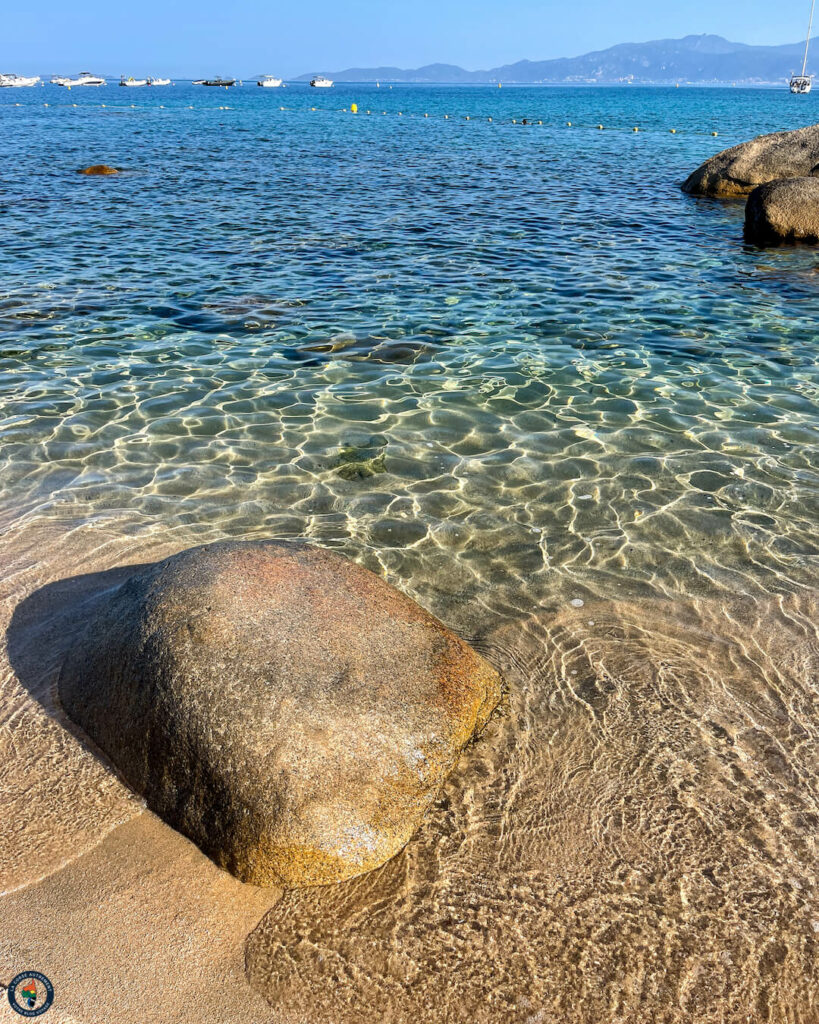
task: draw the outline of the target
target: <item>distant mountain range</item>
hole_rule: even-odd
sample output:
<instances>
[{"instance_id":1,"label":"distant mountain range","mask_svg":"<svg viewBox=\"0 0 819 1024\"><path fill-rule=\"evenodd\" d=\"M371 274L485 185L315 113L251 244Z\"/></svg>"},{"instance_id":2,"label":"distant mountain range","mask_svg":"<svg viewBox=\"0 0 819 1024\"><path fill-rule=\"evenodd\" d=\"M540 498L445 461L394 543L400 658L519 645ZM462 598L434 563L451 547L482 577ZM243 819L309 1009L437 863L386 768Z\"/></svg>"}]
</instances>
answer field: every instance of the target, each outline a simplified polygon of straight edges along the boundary
<instances>
[{"instance_id":1,"label":"distant mountain range","mask_svg":"<svg viewBox=\"0 0 819 1024\"><path fill-rule=\"evenodd\" d=\"M468 71L454 65L434 64L412 70L405 70L393 67L357 68L323 73L339 82L433 83L472 84L489 83L528 84L605 84L628 83L642 84L697 83L780 83L801 68L805 42L776 46L755 46L731 42L716 35L692 35L681 39L619 45L578 57L538 61L526 60L484 71ZM308 80L313 76L308 74L297 80Z\"/></svg>"}]
</instances>

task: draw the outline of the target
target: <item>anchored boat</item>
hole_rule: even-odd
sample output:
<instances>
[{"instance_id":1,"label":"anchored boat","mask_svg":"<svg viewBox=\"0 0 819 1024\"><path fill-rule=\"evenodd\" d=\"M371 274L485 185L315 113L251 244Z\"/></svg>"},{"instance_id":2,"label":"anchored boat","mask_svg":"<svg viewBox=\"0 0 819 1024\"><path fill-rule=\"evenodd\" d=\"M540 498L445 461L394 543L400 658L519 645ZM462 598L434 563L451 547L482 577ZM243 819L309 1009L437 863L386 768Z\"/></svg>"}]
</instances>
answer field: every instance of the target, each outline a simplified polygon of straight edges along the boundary
<instances>
[{"instance_id":1,"label":"anchored boat","mask_svg":"<svg viewBox=\"0 0 819 1024\"><path fill-rule=\"evenodd\" d=\"M257 81L257 85L261 87L281 87L283 83L283 80L274 76L268 75L264 75Z\"/></svg>"},{"instance_id":2,"label":"anchored boat","mask_svg":"<svg viewBox=\"0 0 819 1024\"><path fill-rule=\"evenodd\" d=\"M27 77L15 74L6 73L0 75L0 87L24 87L33 86L37 84L41 81L40 77Z\"/></svg>"},{"instance_id":3,"label":"anchored boat","mask_svg":"<svg viewBox=\"0 0 819 1024\"><path fill-rule=\"evenodd\" d=\"M328 88L333 86L333 81L323 76L318 76L310 81L310 87L323 88Z\"/></svg>"},{"instance_id":4,"label":"anchored boat","mask_svg":"<svg viewBox=\"0 0 819 1024\"><path fill-rule=\"evenodd\" d=\"M122 75L119 85L122 87L144 87L151 84L149 79L136 79L132 77L126 78Z\"/></svg>"},{"instance_id":5,"label":"anchored boat","mask_svg":"<svg viewBox=\"0 0 819 1024\"><path fill-rule=\"evenodd\" d=\"M790 82L790 92L793 94L799 94L804 95L811 92L813 75L807 75L807 64L809 47L816 0L812 0L808 30L804 55L802 71L800 75L792 75Z\"/></svg>"},{"instance_id":6,"label":"anchored boat","mask_svg":"<svg viewBox=\"0 0 819 1024\"><path fill-rule=\"evenodd\" d=\"M201 80L194 81L192 84L210 87L230 87L235 85L236 81L235 79L231 79L213 78L215 79Z\"/></svg>"},{"instance_id":7,"label":"anchored boat","mask_svg":"<svg viewBox=\"0 0 819 1024\"><path fill-rule=\"evenodd\" d=\"M164 78L148 78L148 86L170 86L172 83L170 79Z\"/></svg>"},{"instance_id":8,"label":"anchored boat","mask_svg":"<svg viewBox=\"0 0 819 1024\"><path fill-rule=\"evenodd\" d=\"M93 86L105 86L107 81L103 78L95 76L88 72L81 72L79 76L75 79L60 77L56 77L52 79L52 83L66 87Z\"/></svg>"}]
</instances>

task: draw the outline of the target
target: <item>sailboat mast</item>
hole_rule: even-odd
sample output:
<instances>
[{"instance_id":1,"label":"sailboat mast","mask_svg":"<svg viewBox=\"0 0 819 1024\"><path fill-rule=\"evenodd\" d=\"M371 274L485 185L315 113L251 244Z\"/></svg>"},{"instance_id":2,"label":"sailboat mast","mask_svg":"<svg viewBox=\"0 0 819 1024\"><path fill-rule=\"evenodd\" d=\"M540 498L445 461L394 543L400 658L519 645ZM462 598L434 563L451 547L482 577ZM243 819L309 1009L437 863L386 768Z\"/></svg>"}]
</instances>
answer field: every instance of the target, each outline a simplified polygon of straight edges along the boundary
<instances>
[{"instance_id":1,"label":"sailboat mast","mask_svg":"<svg viewBox=\"0 0 819 1024\"><path fill-rule=\"evenodd\" d=\"M810 40L816 0L812 0L809 24L802 70L802 76L804 77L806 73L808 51Z\"/></svg>"}]
</instances>

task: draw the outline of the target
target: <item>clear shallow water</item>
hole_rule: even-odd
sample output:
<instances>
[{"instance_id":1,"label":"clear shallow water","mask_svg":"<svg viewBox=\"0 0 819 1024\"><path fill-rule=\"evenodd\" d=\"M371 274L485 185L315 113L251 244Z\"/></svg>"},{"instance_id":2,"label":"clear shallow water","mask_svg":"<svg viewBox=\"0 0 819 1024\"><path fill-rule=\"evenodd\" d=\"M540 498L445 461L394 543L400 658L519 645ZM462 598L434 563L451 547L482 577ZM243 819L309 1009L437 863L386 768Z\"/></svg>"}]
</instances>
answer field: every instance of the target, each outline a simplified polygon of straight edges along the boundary
<instances>
[{"instance_id":1,"label":"clear shallow water","mask_svg":"<svg viewBox=\"0 0 819 1024\"><path fill-rule=\"evenodd\" d=\"M0 456L7 518L125 520L132 529L184 529L190 533L307 535L374 560L410 587L455 573L454 592L475 599L488 581L525 597L548 577L598 590L789 589L810 579L817 505L815 324L819 283L811 250L762 252L741 244L741 205L696 201L679 193L678 181L712 151L760 131L808 123L815 101L763 90L337 88L329 95L304 88L212 90L179 85L165 90L6 90L2 104L4 245L0 254ZM129 169L116 179L82 178L76 168L102 161ZM363 111L356 117L339 111L354 100ZM508 123L526 115L544 126Z\"/></svg>"},{"instance_id":2,"label":"clear shallow water","mask_svg":"<svg viewBox=\"0 0 819 1024\"><path fill-rule=\"evenodd\" d=\"M446 993L406 985L440 961L451 920L480 938L459 949L467 964L458 999L485 1009L496 982L480 966L499 948L511 966L502 1003L507 1017L600 1021L785 1019L810 1020L817 989L812 969L815 766L817 431L817 254L809 249L762 251L742 245L742 207L682 196L678 183L710 153L756 134L815 122L815 99L762 90L383 88L205 90L180 85L168 90L7 90L0 93L4 243L0 251L0 460L4 558L13 594L38 583L222 536L305 536L361 559L464 632L477 636L511 676L510 718L453 785L454 823L443 815L384 874L328 897L288 897L248 946L252 980L280 1007L309 996L321 1021L327 948L341 949L348 1005L411 1020L423 990L453 1017ZM279 953L289 919L309 934L295 990ZM509 876L527 880L526 901L498 917L498 934L478 926L487 906L504 908ZM351 930L384 904L383 932L350 951ZM726 958L758 963L759 985L729 985ZM617 938L615 972L595 986L590 965L607 956L609 927ZM351 900L348 924L328 930L326 900ZM75 169L103 161L127 169L118 178L82 178ZM417 972L385 955L398 931ZM764 929L742 925L756 892ZM692 949L706 935L712 971ZM571 914L560 900L584 891ZM409 899L395 900L394 871ZM591 666L570 664L590 647Z\"/></svg>"}]
</instances>

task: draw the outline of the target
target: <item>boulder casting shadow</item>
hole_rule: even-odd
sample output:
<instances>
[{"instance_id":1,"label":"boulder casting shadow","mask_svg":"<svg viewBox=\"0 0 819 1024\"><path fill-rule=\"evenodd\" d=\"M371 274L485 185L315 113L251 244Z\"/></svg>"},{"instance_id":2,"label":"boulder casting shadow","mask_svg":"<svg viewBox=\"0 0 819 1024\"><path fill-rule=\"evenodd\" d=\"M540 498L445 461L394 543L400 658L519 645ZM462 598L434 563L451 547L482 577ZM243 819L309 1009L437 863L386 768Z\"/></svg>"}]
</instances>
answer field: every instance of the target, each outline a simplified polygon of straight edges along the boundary
<instances>
[{"instance_id":1,"label":"boulder casting shadow","mask_svg":"<svg viewBox=\"0 0 819 1024\"><path fill-rule=\"evenodd\" d=\"M59 704L157 814L191 839L220 866L256 885L304 886L337 881L371 870L397 853L413 834L466 744L482 729L501 697L501 678L481 657L415 603L363 568L333 553L302 544L225 542L192 549L158 563L63 581L34 594L18 608L8 636L12 660L24 684L54 714L63 718ZM61 605L59 699L36 672L39 645L33 623L39 611Z\"/></svg>"}]
</instances>

